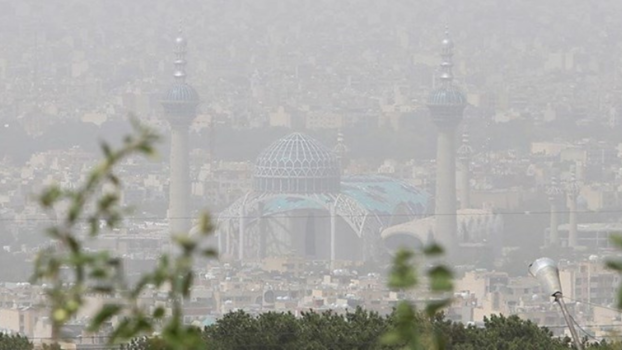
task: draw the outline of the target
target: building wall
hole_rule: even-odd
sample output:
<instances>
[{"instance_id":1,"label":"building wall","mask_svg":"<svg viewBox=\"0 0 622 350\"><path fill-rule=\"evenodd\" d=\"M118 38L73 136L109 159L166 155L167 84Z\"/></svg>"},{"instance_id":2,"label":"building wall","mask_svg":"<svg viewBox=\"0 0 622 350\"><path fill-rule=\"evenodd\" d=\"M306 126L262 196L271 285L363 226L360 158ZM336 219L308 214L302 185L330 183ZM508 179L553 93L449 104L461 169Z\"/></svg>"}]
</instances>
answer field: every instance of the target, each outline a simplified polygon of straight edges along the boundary
<instances>
[{"instance_id":1,"label":"building wall","mask_svg":"<svg viewBox=\"0 0 622 350\"><path fill-rule=\"evenodd\" d=\"M14 332L21 332L20 325L20 313L19 309L0 309L0 330L6 330Z\"/></svg>"}]
</instances>

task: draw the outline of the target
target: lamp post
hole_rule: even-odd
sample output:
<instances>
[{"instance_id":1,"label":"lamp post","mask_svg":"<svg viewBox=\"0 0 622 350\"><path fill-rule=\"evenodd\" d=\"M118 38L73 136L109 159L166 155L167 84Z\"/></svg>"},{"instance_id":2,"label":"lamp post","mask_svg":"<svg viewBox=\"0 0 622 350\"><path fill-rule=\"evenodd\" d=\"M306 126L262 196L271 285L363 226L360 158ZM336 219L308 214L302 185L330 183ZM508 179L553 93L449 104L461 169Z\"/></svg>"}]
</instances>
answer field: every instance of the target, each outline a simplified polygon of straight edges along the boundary
<instances>
[{"instance_id":1,"label":"lamp post","mask_svg":"<svg viewBox=\"0 0 622 350\"><path fill-rule=\"evenodd\" d=\"M539 258L529 265L529 271L531 275L538 279L540 284L547 294L553 297L560 307L577 349L582 350L584 349L570 316L563 298L558 268L555 262L549 258Z\"/></svg>"}]
</instances>

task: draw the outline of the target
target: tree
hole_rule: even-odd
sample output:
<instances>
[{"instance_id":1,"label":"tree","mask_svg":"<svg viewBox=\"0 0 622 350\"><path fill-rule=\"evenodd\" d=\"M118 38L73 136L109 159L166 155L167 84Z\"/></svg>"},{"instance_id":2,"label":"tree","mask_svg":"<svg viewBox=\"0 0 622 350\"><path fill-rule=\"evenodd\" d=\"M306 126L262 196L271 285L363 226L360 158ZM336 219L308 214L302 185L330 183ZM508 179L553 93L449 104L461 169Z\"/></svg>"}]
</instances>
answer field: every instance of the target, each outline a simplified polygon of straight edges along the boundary
<instances>
[{"instance_id":1,"label":"tree","mask_svg":"<svg viewBox=\"0 0 622 350\"><path fill-rule=\"evenodd\" d=\"M509 350L568 349L570 341L567 337L563 339L554 338L552 333L546 328L539 327L534 323L528 320L522 320L518 316L514 315L507 317L500 315L493 315L489 318L484 318L484 328L479 328L471 326L465 328L466 342L462 343L455 343L456 349L465 350L469 349L498 350Z\"/></svg>"},{"instance_id":2,"label":"tree","mask_svg":"<svg viewBox=\"0 0 622 350\"><path fill-rule=\"evenodd\" d=\"M25 337L18 335L9 335L4 333L0 333L0 350L31 350L34 348L32 343Z\"/></svg>"}]
</instances>

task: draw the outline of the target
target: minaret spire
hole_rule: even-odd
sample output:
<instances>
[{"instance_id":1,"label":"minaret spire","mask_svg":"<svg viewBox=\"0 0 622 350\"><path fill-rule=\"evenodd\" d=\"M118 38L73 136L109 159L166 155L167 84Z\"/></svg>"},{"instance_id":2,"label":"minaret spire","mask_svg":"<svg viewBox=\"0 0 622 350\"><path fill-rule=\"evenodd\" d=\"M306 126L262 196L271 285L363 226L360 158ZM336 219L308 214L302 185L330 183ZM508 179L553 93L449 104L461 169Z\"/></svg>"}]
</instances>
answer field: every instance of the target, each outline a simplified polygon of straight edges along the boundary
<instances>
[{"instance_id":1,"label":"minaret spire","mask_svg":"<svg viewBox=\"0 0 622 350\"><path fill-rule=\"evenodd\" d=\"M441 78L443 88L448 88L451 86L453 79L453 75L452 71L453 65L453 50L454 46L453 42L450 37L448 27L445 28L445 36L442 42L441 57Z\"/></svg>"},{"instance_id":2,"label":"minaret spire","mask_svg":"<svg viewBox=\"0 0 622 350\"><path fill-rule=\"evenodd\" d=\"M185 58L187 51L187 42L183 36L183 32L180 26L178 34L175 40L175 48L174 52L175 56L174 67L174 77L176 81L181 83L185 82L186 74L186 65L187 63Z\"/></svg>"}]
</instances>

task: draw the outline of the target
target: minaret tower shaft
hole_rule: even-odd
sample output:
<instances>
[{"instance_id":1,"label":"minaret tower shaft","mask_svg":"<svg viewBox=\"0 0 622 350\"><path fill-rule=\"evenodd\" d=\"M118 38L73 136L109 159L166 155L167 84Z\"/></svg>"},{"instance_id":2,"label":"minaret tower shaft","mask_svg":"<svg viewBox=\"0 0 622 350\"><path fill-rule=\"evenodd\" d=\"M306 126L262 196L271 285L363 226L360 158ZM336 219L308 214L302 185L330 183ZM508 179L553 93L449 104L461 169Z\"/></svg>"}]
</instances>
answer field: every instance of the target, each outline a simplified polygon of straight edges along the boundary
<instances>
[{"instance_id":1,"label":"minaret tower shaft","mask_svg":"<svg viewBox=\"0 0 622 350\"><path fill-rule=\"evenodd\" d=\"M460 187L460 205L461 209L466 209L471 207L470 198L470 168L471 158L473 153L473 149L470 145L468 132L465 131L462 136L462 143L457 152L458 156L460 171L460 177L458 182Z\"/></svg>"},{"instance_id":2,"label":"minaret tower shaft","mask_svg":"<svg viewBox=\"0 0 622 350\"><path fill-rule=\"evenodd\" d=\"M453 63L453 43L450 38L447 30L442 43L441 59L441 86L430 94L427 105L429 109L432 120L436 125L438 130L437 144L435 210L435 240L444 246L450 259L454 258L458 248L457 235L456 198L456 148L455 135L457 127L461 122L466 104L466 99L460 90L453 85L453 75L452 71Z\"/></svg>"},{"instance_id":3,"label":"minaret tower shaft","mask_svg":"<svg viewBox=\"0 0 622 350\"><path fill-rule=\"evenodd\" d=\"M559 233L558 229L559 225L559 209L563 201L564 194L564 190L559 185L556 177L554 175L551 179L551 183L547 189L547 194L550 205L550 215L549 238L549 242L548 242L550 246L559 246Z\"/></svg>"},{"instance_id":4,"label":"minaret tower shaft","mask_svg":"<svg viewBox=\"0 0 622 350\"><path fill-rule=\"evenodd\" d=\"M576 179L575 170L573 170L569 181L566 185L567 201L569 213L569 221L568 242L568 246L572 248L577 248L578 244L578 223L577 202L577 198L580 192L580 185Z\"/></svg>"},{"instance_id":5,"label":"minaret tower shaft","mask_svg":"<svg viewBox=\"0 0 622 350\"><path fill-rule=\"evenodd\" d=\"M338 161L341 172L343 174L346 167L347 167L349 159L348 158L348 154L349 150L344 141L344 136L340 129L337 135L337 142L332 151L334 154Z\"/></svg>"},{"instance_id":6,"label":"minaret tower shaft","mask_svg":"<svg viewBox=\"0 0 622 350\"><path fill-rule=\"evenodd\" d=\"M190 125L196 117L196 109L199 103L199 97L195 89L186 82L185 59L187 44L180 31L175 41L174 82L165 93L161 101L167 119L171 129L169 203L168 216L169 228L172 233L188 232L190 228L191 209L189 204L190 196L189 155L189 147L188 142Z\"/></svg>"}]
</instances>

